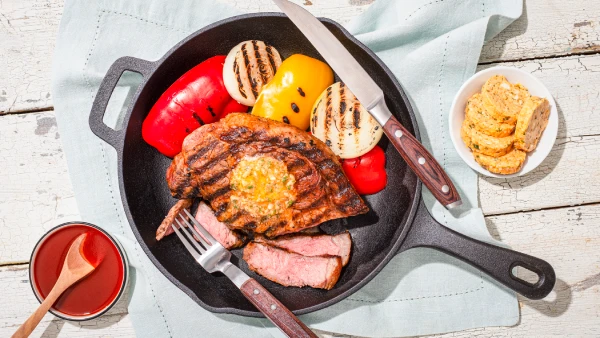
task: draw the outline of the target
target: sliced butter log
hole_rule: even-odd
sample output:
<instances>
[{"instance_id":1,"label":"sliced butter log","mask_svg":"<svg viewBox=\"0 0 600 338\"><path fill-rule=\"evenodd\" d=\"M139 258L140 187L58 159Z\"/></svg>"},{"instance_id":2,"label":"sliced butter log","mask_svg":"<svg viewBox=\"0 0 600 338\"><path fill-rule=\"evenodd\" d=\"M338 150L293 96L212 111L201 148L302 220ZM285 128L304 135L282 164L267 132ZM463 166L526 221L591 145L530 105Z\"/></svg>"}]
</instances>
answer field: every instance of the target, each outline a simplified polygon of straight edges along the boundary
<instances>
[{"instance_id":1,"label":"sliced butter log","mask_svg":"<svg viewBox=\"0 0 600 338\"><path fill-rule=\"evenodd\" d=\"M493 157L499 157L504 155L511 151L513 147L514 138L512 135L507 137L497 138L482 133L476 130L474 123L467 119L465 119L461 129L461 136L464 142L472 151Z\"/></svg>"},{"instance_id":2,"label":"sliced butter log","mask_svg":"<svg viewBox=\"0 0 600 338\"><path fill-rule=\"evenodd\" d=\"M482 95L484 107L494 119L501 122L511 124L515 124L517 119L517 115L520 111L525 101L530 95L527 89L523 86L519 84L513 85L502 75L495 75L486 81L482 89Z\"/></svg>"},{"instance_id":3,"label":"sliced butter log","mask_svg":"<svg viewBox=\"0 0 600 338\"><path fill-rule=\"evenodd\" d=\"M520 171L526 159L526 152L516 149L514 149L507 154L500 157L493 157L474 152L474 157L477 162L484 168L493 173L500 174L512 174L516 173Z\"/></svg>"},{"instance_id":4,"label":"sliced butter log","mask_svg":"<svg viewBox=\"0 0 600 338\"><path fill-rule=\"evenodd\" d=\"M495 137L506 137L511 135L515 129L515 124L499 122L491 116L485 108L482 101L482 97L480 93L476 93L468 100L465 112L465 117L474 123L475 129L487 135Z\"/></svg>"},{"instance_id":5,"label":"sliced butter log","mask_svg":"<svg viewBox=\"0 0 600 338\"><path fill-rule=\"evenodd\" d=\"M548 123L550 112L550 106L547 99L538 97L532 96L525 103L518 115L518 120L515 132L515 147L524 151L530 152L535 149L540 138Z\"/></svg>"},{"instance_id":6,"label":"sliced butter log","mask_svg":"<svg viewBox=\"0 0 600 338\"><path fill-rule=\"evenodd\" d=\"M300 287L309 286L314 288L331 289L337 282L341 273L342 265L341 258L336 256L320 256L308 257L261 243L251 242L244 249L243 258L247 263L250 269L272 281L285 286L291 286Z\"/></svg>"},{"instance_id":7,"label":"sliced butter log","mask_svg":"<svg viewBox=\"0 0 600 338\"><path fill-rule=\"evenodd\" d=\"M231 230L225 223L218 221L213 211L209 206L202 202L200 202L195 217L198 222L221 244L228 249L236 248L245 244L247 237L238 231Z\"/></svg>"},{"instance_id":8,"label":"sliced butter log","mask_svg":"<svg viewBox=\"0 0 600 338\"><path fill-rule=\"evenodd\" d=\"M281 236L274 239L269 239L262 237L256 237L254 240L259 243L263 243L305 256L340 256L344 267L349 261L352 244L350 233L348 232L336 235L328 235L324 234L318 235L291 235Z\"/></svg>"}]
</instances>

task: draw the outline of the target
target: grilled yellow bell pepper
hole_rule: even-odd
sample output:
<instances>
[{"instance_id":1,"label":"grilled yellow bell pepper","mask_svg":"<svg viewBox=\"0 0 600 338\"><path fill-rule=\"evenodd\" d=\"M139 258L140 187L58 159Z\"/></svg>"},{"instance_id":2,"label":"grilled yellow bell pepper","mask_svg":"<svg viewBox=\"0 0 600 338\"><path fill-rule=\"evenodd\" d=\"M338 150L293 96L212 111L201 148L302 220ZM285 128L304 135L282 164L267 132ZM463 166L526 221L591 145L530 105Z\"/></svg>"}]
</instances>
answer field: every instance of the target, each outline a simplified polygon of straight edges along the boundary
<instances>
[{"instance_id":1,"label":"grilled yellow bell pepper","mask_svg":"<svg viewBox=\"0 0 600 338\"><path fill-rule=\"evenodd\" d=\"M313 58L300 54L294 54L283 61L272 80L262 89L252 111L254 115L268 118L293 125L303 130L307 130L310 122L311 110L316 100L325 89L332 84L334 79L332 70L327 64Z\"/></svg>"}]
</instances>

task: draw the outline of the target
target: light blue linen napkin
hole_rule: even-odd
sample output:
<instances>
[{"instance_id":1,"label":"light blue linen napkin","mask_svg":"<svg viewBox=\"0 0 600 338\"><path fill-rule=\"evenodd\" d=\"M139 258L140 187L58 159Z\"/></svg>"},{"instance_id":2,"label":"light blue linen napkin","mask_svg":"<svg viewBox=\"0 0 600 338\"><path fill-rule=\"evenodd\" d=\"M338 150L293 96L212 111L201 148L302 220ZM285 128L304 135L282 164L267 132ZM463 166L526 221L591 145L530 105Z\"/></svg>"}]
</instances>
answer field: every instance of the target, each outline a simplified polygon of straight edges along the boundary
<instances>
[{"instance_id":1,"label":"light blue linen napkin","mask_svg":"<svg viewBox=\"0 0 600 338\"><path fill-rule=\"evenodd\" d=\"M154 267L135 240L124 213L119 193L116 152L89 131L88 118L94 96L106 71L117 58L128 55L155 61L181 39L210 23L237 14L237 10L213 0L109 0L93 2L66 0L54 57L53 94L58 124L82 220L98 224L119 238L126 249L133 273L129 311L136 333L142 337L248 337L281 336L267 320L211 313L201 308L172 284ZM483 41L492 37L521 15L522 0L490 0L377 0L368 10L348 25L348 29L382 58L404 86L415 108L423 141L459 187L465 206L457 212L450 214L434 200L427 190L423 198L437 220L451 228L481 240L492 242L477 202L477 176L459 158L449 140L447 118L452 98L460 86L475 70ZM429 249L413 249L395 257L377 277L362 289L345 300L326 309L300 317L313 328L360 336L401 336L431 334L484 326L508 326L518 323L519 313L515 295L473 268L453 258ZM114 92L106 122L118 126L120 112L126 110L125 99L132 97L140 77L127 73Z\"/></svg>"}]
</instances>

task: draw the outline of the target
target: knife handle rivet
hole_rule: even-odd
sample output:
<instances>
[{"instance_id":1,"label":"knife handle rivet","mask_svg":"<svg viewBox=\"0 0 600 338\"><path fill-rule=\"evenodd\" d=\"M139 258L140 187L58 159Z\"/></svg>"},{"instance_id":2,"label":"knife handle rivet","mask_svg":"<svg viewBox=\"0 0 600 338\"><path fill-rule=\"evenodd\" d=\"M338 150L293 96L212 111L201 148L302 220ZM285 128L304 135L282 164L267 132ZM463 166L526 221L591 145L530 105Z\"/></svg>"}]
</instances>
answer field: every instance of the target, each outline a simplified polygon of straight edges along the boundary
<instances>
[{"instance_id":1,"label":"knife handle rivet","mask_svg":"<svg viewBox=\"0 0 600 338\"><path fill-rule=\"evenodd\" d=\"M277 308L278 307L274 304L272 304L270 308L272 309L270 310L276 310Z\"/></svg>"},{"instance_id":2,"label":"knife handle rivet","mask_svg":"<svg viewBox=\"0 0 600 338\"><path fill-rule=\"evenodd\" d=\"M394 134L397 138L401 138L403 135L402 131L398 130L396 130Z\"/></svg>"},{"instance_id":3,"label":"knife handle rivet","mask_svg":"<svg viewBox=\"0 0 600 338\"><path fill-rule=\"evenodd\" d=\"M253 292L256 296L257 295L261 292L257 289L254 289Z\"/></svg>"},{"instance_id":4,"label":"knife handle rivet","mask_svg":"<svg viewBox=\"0 0 600 338\"><path fill-rule=\"evenodd\" d=\"M448 185L443 185L442 188L442 192L445 193L449 192L450 189L449 189Z\"/></svg>"},{"instance_id":5,"label":"knife handle rivet","mask_svg":"<svg viewBox=\"0 0 600 338\"><path fill-rule=\"evenodd\" d=\"M418 163L422 165L426 163L426 161L423 157L419 157L418 162Z\"/></svg>"}]
</instances>

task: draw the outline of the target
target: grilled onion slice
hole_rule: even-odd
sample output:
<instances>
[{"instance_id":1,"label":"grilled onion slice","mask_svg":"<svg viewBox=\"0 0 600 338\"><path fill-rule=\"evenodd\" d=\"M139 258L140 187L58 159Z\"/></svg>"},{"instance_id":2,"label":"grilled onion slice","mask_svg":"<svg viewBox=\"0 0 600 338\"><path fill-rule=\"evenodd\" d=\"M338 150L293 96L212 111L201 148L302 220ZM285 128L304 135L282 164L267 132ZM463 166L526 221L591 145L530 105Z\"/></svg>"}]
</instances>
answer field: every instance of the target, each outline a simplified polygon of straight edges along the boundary
<instances>
[{"instance_id":1,"label":"grilled onion slice","mask_svg":"<svg viewBox=\"0 0 600 338\"><path fill-rule=\"evenodd\" d=\"M379 124L360 103L355 96L343 83L337 82L326 89L317 100L312 110L310 124L312 134L328 145L336 155L343 159L354 158L363 155L375 147L381 138L384 130Z\"/></svg>"},{"instance_id":2,"label":"grilled onion slice","mask_svg":"<svg viewBox=\"0 0 600 338\"><path fill-rule=\"evenodd\" d=\"M263 86L271 80L282 61L278 51L274 47L267 45L262 41L256 40L249 40L240 43L231 50L227 56L224 64L223 77L225 86L230 96L240 103L247 106L253 106Z\"/></svg>"}]
</instances>

